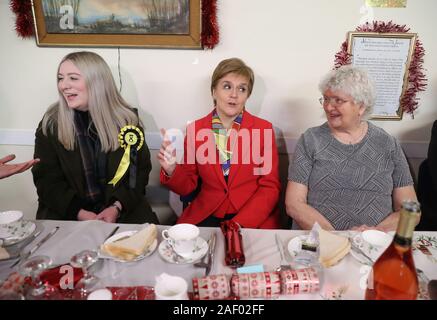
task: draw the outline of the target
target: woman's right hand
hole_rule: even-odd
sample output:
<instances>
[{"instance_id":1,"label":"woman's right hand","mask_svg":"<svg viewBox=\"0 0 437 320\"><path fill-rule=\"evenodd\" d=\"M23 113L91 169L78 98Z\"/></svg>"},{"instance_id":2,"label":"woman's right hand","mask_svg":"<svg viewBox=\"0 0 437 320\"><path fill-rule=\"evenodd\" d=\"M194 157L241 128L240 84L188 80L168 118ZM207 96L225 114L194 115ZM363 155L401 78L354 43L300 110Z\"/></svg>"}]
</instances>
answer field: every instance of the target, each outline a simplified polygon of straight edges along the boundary
<instances>
[{"instance_id":1,"label":"woman's right hand","mask_svg":"<svg viewBox=\"0 0 437 320\"><path fill-rule=\"evenodd\" d=\"M169 177L170 176L172 175L175 169L177 164L176 161L176 151L174 146L171 141L167 140L166 139L166 131L165 129L161 129L161 134L163 138L163 140L158 154L157 157L162 168L166 173Z\"/></svg>"},{"instance_id":2,"label":"woman's right hand","mask_svg":"<svg viewBox=\"0 0 437 320\"><path fill-rule=\"evenodd\" d=\"M96 220L97 216L94 212L88 211L84 209L81 209L78 214L77 217L77 218L79 221L92 220Z\"/></svg>"}]
</instances>

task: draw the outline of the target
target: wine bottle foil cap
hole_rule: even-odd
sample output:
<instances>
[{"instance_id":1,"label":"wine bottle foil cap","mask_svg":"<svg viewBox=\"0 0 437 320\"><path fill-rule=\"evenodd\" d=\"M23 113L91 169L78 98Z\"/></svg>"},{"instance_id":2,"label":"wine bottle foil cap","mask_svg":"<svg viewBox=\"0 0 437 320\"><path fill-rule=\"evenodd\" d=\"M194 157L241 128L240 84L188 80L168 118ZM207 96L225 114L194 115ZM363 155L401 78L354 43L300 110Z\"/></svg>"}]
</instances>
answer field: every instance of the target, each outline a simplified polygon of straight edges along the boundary
<instances>
[{"instance_id":1,"label":"wine bottle foil cap","mask_svg":"<svg viewBox=\"0 0 437 320\"><path fill-rule=\"evenodd\" d=\"M411 239L413 237L413 233L416 225L417 220L420 214L420 204L416 201L409 200L403 202L398 225L397 230L397 235L402 237Z\"/></svg>"},{"instance_id":2,"label":"wine bottle foil cap","mask_svg":"<svg viewBox=\"0 0 437 320\"><path fill-rule=\"evenodd\" d=\"M404 200L402 204L402 208L403 208L408 211L415 212L420 212L420 206L419 202L411 200Z\"/></svg>"}]
</instances>

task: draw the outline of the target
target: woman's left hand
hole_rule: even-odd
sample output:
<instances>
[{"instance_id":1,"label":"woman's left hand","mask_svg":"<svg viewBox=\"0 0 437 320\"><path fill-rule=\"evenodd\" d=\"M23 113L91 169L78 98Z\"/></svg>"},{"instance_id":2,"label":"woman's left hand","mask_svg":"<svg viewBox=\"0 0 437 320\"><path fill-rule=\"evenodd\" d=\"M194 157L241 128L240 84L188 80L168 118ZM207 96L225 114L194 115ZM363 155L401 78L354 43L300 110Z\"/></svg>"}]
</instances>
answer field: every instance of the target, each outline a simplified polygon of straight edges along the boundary
<instances>
[{"instance_id":1,"label":"woman's left hand","mask_svg":"<svg viewBox=\"0 0 437 320\"><path fill-rule=\"evenodd\" d=\"M115 223L117 219L118 215L118 211L116 207L112 206L108 207L103 210L98 214L96 219L111 223Z\"/></svg>"}]
</instances>

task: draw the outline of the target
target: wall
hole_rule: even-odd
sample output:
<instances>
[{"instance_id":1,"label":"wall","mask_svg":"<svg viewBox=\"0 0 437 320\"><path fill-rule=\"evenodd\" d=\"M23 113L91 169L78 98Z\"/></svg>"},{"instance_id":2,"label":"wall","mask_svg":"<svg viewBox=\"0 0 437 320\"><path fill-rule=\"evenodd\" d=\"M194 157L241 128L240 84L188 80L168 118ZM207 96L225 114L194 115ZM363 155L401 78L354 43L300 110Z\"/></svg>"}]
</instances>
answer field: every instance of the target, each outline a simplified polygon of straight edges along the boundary
<instances>
[{"instance_id":1,"label":"wall","mask_svg":"<svg viewBox=\"0 0 437 320\"><path fill-rule=\"evenodd\" d=\"M434 32L437 28L437 21L434 14L437 10L437 1L421 0L410 0L405 9L390 9L374 8L371 13L364 5L365 0L310 0L306 1L288 0L279 0L267 2L263 0L218 0L218 14L221 36L219 45L212 50L121 49L122 94L132 104L139 107L142 119L146 125L148 143L153 150L159 146L158 128L183 128L186 121L198 118L210 111L211 101L209 90L211 72L220 60L234 56L242 58L255 70L256 78L254 92L248 103L248 108L252 113L270 120L286 139L282 153L292 152L295 140L306 128L321 124L325 118L317 100L320 95L317 89L318 80L333 66L334 56L345 39L347 31L352 31L367 18L405 24L418 34L426 50L425 67L429 85L426 92L420 94L420 107L413 120L408 114L402 121L381 121L375 122L400 140L414 167L425 157L432 121L437 118L437 111L435 107L437 79L437 44ZM56 69L61 57L78 48L44 48L36 46L34 39L19 39L14 30L14 17L8 6L9 1L1 0L0 5L0 36L2 47L0 54L0 154L16 153L19 162L32 157L33 149L33 133L45 110L56 98ZM0 181L0 210L13 208L23 210L28 218L34 216L37 200L30 172ZM113 70L118 83L117 59L117 48L89 48L104 57ZM151 185L158 185L157 166L155 161Z\"/></svg>"}]
</instances>

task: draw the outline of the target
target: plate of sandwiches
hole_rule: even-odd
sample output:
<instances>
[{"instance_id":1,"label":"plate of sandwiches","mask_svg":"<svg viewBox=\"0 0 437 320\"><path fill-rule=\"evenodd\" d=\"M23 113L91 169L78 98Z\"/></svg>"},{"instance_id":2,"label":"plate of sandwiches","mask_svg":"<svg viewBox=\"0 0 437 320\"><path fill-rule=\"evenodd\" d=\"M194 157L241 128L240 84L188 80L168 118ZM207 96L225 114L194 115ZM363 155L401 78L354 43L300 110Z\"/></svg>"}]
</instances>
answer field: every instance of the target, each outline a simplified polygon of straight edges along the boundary
<instances>
[{"instance_id":1,"label":"plate of sandwiches","mask_svg":"<svg viewBox=\"0 0 437 320\"><path fill-rule=\"evenodd\" d=\"M133 262L141 260L150 255L156 250L158 242L157 239L157 228L155 224L149 224L143 229L138 231L134 230L126 231L118 233L109 238L100 246L99 257L109 259L120 262Z\"/></svg>"},{"instance_id":2,"label":"plate of sandwiches","mask_svg":"<svg viewBox=\"0 0 437 320\"><path fill-rule=\"evenodd\" d=\"M319 262L326 268L331 267L337 264L350 252L351 248L351 244L348 238L341 235L320 229L319 232Z\"/></svg>"}]
</instances>

